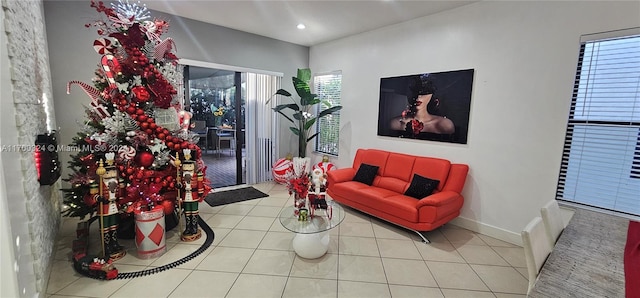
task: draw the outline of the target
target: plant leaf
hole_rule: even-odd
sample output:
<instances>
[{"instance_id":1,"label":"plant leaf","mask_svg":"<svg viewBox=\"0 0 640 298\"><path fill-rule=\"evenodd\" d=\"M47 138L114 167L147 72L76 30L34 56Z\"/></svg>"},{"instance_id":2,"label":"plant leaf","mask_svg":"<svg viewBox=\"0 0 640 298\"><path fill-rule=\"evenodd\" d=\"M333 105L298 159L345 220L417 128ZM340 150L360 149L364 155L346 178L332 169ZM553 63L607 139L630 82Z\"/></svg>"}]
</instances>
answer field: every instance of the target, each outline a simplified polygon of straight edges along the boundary
<instances>
[{"instance_id":1,"label":"plant leaf","mask_svg":"<svg viewBox=\"0 0 640 298\"><path fill-rule=\"evenodd\" d=\"M320 118L335 112L338 111L342 109L342 106L336 106L329 108L322 111L318 116L318 118Z\"/></svg>"},{"instance_id":2,"label":"plant leaf","mask_svg":"<svg viewBox=\"0 0 640 298\"><path fill-rule=\"evenodd\" d=\"M309 84L306 82L299 79L295 77L292 78L293 84L297 94L302 98L308 97L311 93Z\"/></svg>"},{"instance_id":3,"label":"plant leaf","mask_svg":"<svg viewBox=\"0 0 640 298\"><path fill-rule=\"evenodd\" d=\"M279 89L275 94L276 95L281 95L289 97L291 96L291 93L283 89Z\"/></svg>"},{"instance_id":4,"label":"plant leaf","mask_svg":"<svg viewBox=\"0 0 640 298\"><path fill-rule=\"evenodd\" d=\"M296 135L299 135L300 133L300 132L297 128L293 127L289 127L292 132Z\"/></svg>"},{"instance_id":5,"label":"plant leaf","mask_svg":"<svg viewBox=\"0 0 640 298\"><path fill-rule=\"evenodd\" d=\"M308 142L318 135L320 133L318 132L314 134L308 138L307 139L306 141Z\"/></svg>"},{"instance_id":6,"label":"plant leaf","mask_svg":"<svg viewBox=\"0 0 640 298\"><path fill-rule=\"evenodd\" d=\"M290 122L295 123L293 119L292 119L281 111L275 111L280 114L290 121Z\"/></svg>"},{"instance_id":7,"label":"plant leaf","mask_svg":"<svg viewBox=\"0 0 640 298\"><path fill-rule=\"evenodd\" d=\"M272 109L277 112L278 112L284 109L286 109L288 108L295 111L299 111L300 109L300 108L297 104L293 103L294 104L282 104L277 106Z\"/></svg>"},{"instance_id":8,"label":"plant leaf","mask_svg":"<svg viewBox=\"0 0 640 298\"><path fill-rule=\"evenodd\" d=\"M309 82L311 79L311 71L309 68L305 68L303 69L298 69L297 72L297 78L305 82Z\"/></svg>"},{"instance_id":9,"label":"plant leaf","mask_svg":"<svg viewBox=\"0 0 640 298\"><path fill-rule=\"evenodd\" d=\"M304 129L307 130L312 127L312 125L316 122L317 118L312 118L308 120L307 121L305 124Z\"/></svg>"}]
</instances>

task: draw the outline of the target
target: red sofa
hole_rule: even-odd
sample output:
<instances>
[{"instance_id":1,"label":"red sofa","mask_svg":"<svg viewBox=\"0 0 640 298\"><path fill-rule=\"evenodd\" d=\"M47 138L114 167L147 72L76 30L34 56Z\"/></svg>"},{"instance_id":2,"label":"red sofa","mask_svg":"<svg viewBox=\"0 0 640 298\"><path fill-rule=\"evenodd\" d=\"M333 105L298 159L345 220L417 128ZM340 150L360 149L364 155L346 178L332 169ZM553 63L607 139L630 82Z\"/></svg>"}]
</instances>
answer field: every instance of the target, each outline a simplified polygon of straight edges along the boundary
<instances>
[{"instance_id":1,"label":"red sofa","mask_svg":"<svg viewBox=\"0 0 640 298\"><path fill-rule=\"evenodd\" d=\"M387 221L414 231L427 243L430 242L418 231L429 231L437 228L458 216L464 200L461 194L468 172L468 165L462 164L453 164L444 159L416 156L374 149L357 149L352 168L343 168L327 172L328 184L327 194L335 201ZM414 173L426 177L441 181L432 194L420 199L404 195L410 184ZM371 186L352 180L362 163L378 166L378 171Z\"/></svg>"}]
</instances>

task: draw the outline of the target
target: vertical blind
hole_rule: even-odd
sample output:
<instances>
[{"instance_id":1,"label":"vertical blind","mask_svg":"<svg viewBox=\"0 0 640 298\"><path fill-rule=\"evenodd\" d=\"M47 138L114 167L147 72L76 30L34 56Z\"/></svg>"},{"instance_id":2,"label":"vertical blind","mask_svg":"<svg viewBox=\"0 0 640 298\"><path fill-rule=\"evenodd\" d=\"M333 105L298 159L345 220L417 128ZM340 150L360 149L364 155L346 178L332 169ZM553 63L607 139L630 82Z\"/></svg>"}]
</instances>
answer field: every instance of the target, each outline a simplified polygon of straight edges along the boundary
<instances>
[{"instance_id":1,"label":"vertical blind","mask_svg":"<svg viewBox=\"0 0 640 298\"><path fill-rule=\"evenodd\" d=\"M277 127L275 124L275 114L271 109L273 104L267 104L267 102L276 91L280 88L281 82L281 76L251 73L243 73L244 89L247 108L245 119L247 150L247 154L245 158L247 163L247 169L246 180L248 184L254 184L266 181L272 180L271 168L276 160L278 149L277 134Z\"/></svg>"},{"instance_id":2,"label":"vertical blind","mask_svg":"<svg viewBox=\"0 0 640 298\"><path fill-rule=\"evenodd\" d=\"M316 139L315 146L315 151L337 156L339 144L339 131L340 115L338 111L332 114L317 120L316 126L319 133ZM332 106L340 105L341 101L341 71L328 74L314 76L313 83L315 92L319 97L320 100L330 103L329 107L321 103L318 106L317 114L326 109Z\"/></svg>"},{"instance_id":3,"label":"vertical blind","mask_svg":"<svg viewBox=\"0 0 640 298\"><path fill-rule=\"evenodd\" d=\"M640 35L629 36L589 41L581 44L578 64L556 196L557 199L633 215L640 215Z\"/></svg>"}]
</instances>

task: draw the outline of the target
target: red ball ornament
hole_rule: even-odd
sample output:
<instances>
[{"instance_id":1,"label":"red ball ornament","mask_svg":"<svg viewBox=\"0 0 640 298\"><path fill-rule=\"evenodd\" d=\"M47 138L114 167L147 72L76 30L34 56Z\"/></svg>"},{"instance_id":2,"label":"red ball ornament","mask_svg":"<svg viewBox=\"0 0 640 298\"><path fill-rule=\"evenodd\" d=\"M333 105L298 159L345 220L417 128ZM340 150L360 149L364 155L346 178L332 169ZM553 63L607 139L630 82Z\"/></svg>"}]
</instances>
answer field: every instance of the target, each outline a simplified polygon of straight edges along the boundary
<instances>
[{"instance_id":1,"label":"red ball ornament","mask_svg":"<svg viewBox=\"0 0 640 298\"><path fill-rule=\"evenodd\" d=\"M146 122L146 121L148 117L145 115L143 114L138 116L138 121L143 122L143 123Z\"/></svg>"},{"instance_id":2,"label":"red ball ornament","mask_svg":"<svg viewBox=\"0 0 640 298\"><path fill-rule=\"evenodd\" d=\"M139 108L136 110L136 114L138 115L142 115L144 114L144 110Z\"/></svg>"},{"instance_id":3,"label":"red ball ornament","mask_svg":"<svg viewBox=\"0 0 640 298\"><path fill-rule=\"evenodd\" d=\"M173 201L169 200L164 200L159 203L162 207L163 207L165 215L167 215L173 213L175 208Z\"/></svg>"},{"instance_id":4,"label":"red ball ornament","mask_svg":"<svg viewBox=\"0 0 640 298\"><path fill-rule=\"evenodd\" d=\"M153 134L153 130L148 128L145 130L145 131L147 135L152 135Z\"/></svg>"},{"instance_id":5,"label":"red ball ornament","mask_svg":"<svg viewBox=\"0 0 640 298\"><path fill-rule=\"evenodd\" d=\"M181 144L174 144L174 147L173 147L175 151L180 151L181 149Z\"/></svg>"},{"instance_id":6,"label":"red ball ornament","mask_svg":"<svg viewBox=\"0 0 640 298\"><path fill-rule=\"evenodd\" d=\"M166 135L163 133L159 133L157 136L159 139L164 140L166 139Z\"/></svg>"},{"instance_id":7,"label":"red ball ornament","mask_svg":"<svg viewBox=\"0 0 640 298\"><path fill-rule=\"evenodd\" d=\"M150 121L147 121L151 124L149 124L149 128L155 130L157 129L157 125L153 120L153 118L149 118L148 120Z\"/></svg>"},{"instance_id":8,"label":"red ball ornament","mask_svg":"<svg viewBox=\"0 0 640 298\"><path fill-rule=\"evenodd\" d=\"M130 106L126 108L127 113L130 114L134 114L136 110L136 108L131 106Z\"/></svg>"},{"instance_id":9,"label":"red ball ornament","mask_svg":"<svg viewBox=\"0 0 640 298\"><path fill-rule=\"evenodd\" d=\"M170 148L174 148L174 143L169 141L169 142L166 143L166 146Z\"/></svg>"},{"instance_id":10,"label":"red ball ornament","mask_svg":"<svg viewBox=\"0 0 640 298\"><path fill-rule=\"evenodd\" d=\"M148 167L152 165L155 158L154 157L150 152L142 151L144 152L139 152L135 157L135 159L136 163L144 167ZM138 172L141 173L143 172ZM143 177L138 177L141 178Z\"/></svg>"}]
</instances>

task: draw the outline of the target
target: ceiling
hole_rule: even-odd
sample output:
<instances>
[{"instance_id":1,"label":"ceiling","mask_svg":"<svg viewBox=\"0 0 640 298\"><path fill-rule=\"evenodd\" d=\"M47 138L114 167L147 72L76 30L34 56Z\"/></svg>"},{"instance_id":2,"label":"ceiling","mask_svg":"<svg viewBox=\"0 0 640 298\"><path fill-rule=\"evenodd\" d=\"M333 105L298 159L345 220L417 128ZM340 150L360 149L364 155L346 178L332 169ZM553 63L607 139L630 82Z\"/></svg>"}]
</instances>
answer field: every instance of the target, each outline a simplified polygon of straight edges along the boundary
<instances>
[{"instance_id":1,"label":"ceiling","mask_svg":"<svg viewBox=\"0 0 640 298\"><path fill-rule=\"evenodd\" d=\"M389 0L360 0L356 1L312 0L285 1L269 0L203 1L175 0L153 0L144 2L148 8L159 11L276 39L305 46L310 46L394 24L429 15L473 3L478 1L439 0L413 1ZM295 28L300 23L306 24L306 29L302 30Z\"/></svg>"}]
</instances>

